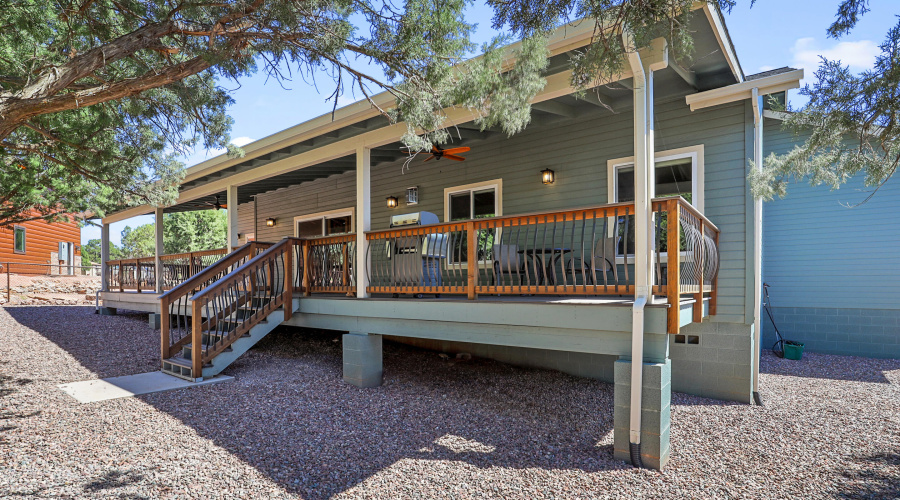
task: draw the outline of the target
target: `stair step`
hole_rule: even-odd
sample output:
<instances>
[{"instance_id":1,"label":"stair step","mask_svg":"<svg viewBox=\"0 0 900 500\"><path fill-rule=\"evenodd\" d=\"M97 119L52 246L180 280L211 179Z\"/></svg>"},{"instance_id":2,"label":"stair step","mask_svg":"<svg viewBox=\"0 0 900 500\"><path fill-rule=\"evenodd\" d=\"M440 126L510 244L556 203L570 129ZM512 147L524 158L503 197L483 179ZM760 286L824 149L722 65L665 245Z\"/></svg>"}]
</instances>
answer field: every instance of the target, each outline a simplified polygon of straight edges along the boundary
<instances>
[{"instance_id":1,"label":"stair step","mask_svg":"<svg viewBox=\"0 0 900 500\"><path fill-rule=\"evenodd\" d=\"M192 355L192 344L190 343L182 346L182 353L181 357L185 359L190 360ZM228 352L232 351L231 346L225 348L223 352Z\"/></svg>"}]
</instances>

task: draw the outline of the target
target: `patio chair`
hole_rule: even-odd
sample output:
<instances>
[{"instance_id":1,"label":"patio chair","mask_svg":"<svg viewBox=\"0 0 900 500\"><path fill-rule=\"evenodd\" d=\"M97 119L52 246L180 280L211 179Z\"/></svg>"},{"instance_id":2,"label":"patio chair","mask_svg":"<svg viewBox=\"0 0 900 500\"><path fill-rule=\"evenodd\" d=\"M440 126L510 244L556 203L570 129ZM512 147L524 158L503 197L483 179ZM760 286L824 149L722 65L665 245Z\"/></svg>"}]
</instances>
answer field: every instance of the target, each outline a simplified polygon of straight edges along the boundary
<instances>
[{"instance_id":1,"label":"patio chair","mask_svg":"<svg viewBox=\"0 0 900 500\"><path fill-rule=\"evenodd\" d=\"M583 276L585 284L593 285L596 276L597 286L606 283L614 284L618 282L618 270L615 264L616 254L616 237L602 237L595 241L593 251L588 249L582 257L574 256L568 262L566 274L572 276L572 284L577 284L577 277ZM606 273L612 273L612 281Z\"/></svg>"},{"instance_id":2,"label":"patio chair","mask_svg":"<svg viewBox=\"0 0 900 500\"><path fill-rule=\"evenodd\" d=\"M525 271L525 262L523 256L519 252L519 247L515 244L493 244L493 267L492 284L497 285L503 274L513 275L517 276L519 285L522 281L522 276Z\"/></svg>"}]
</instances>

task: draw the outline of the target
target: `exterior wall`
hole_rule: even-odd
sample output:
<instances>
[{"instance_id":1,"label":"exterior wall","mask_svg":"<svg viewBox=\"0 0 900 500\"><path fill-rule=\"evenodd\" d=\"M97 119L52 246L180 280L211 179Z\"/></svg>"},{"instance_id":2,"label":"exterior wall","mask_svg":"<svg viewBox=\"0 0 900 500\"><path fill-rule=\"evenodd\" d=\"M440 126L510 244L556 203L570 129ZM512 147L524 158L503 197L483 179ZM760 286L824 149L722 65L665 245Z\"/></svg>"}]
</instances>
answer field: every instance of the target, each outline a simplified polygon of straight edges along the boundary
<instances>
[{"instance_id":1,"label":"exterior wall","mask_svg":"<svg viewBox=\"0 0 900 500\"><path fill-rule=\"evenodd\" d=\"M510 139L501 133L476 143L463 162L414 160L404 172L402 161L372 167L372 229L387 229L390 215L414 211L431 211L444 220L444 188L502 178L502 211L503 215L607 204L607 160L632 155L632 114L629 109L617 109L615 114L604 113L532 126ZM705 173L705 213L720 229L721 267L718 280L718 310L710 325L691 325L685 329L700 335L700 345L672 346L674 390L740 401L750 401L750 378L752 306L752 267L751 237L752 212L746 179L747 158L752 154L752 117L748 127L749 103L736 103L690 112L682 97L656 104L656 142L658 151L704 144ZM351 172L259 195L258 225L260 241L274 241L293 234L292 217L355 206L355 172ZM548 353L533 349L464 346L472 354L547 368L565 367L566 372L612 381L612 359L586 360L576 368L570 365L571 353ZM556 171L557 182L549 187L540 183L539 172L548 167ZM411 186L419 187L419 205L405 206L405 189ZM401 200L399 208L390 210L383 201L392 194ZM266 228L264 222L267 217L277 218L276 228Z\"/></svg>"},{"instance_id":2,"label":"exterior wall","mask_svg":"<svg viewBox=\"0 0 900 500\"><path fill-rule=\"evenodd\" d=\"M238 224L239 242L241 245L247 242L246 236L248 233L255 234L254 208L255 202L248 202L238 206Z\"/></svg>"},{"instance_id":3,"label":"exterior wall","mask_svg":"<svg viewBox=\"0 0 900 500\"><path fill-rule=\"evenodd\" d=\"M70 222L59 222L51 224L44 221L30 221L15 225L26 228L26 253L15 253L14 248L14 231L12 227L0 227L0 263L10 262L15 263L48 264L58 264L57 255L60 242L73 242L76 246L76 261L80 259L80 228L74 220Z\"/></svg>"},{"instance_id":4,"label":"exterior wall","mask_svg":"<svg viewBox=\"0 0 900 500\"><path fill-rule=\"evenodd\" d=\"M807 182L791 182L786 198L766 203L764 209L763 277L768 284L775 320L784 338L805 342L807 350L834 354L900 358L900 302L896 298L900 285L900 262L896 259L900 245L900 234L893 219L900 199L900 182L892 178L865 204L852 208L847 207L861 202L871 191L858 176L835 192L826 186L811 187ZM797 141L790 133L780 130L780 121L766 120L765 153L786 153ZM775 340L772 323L763 315L763 348L770 349Z\"/></svg>"}]
</instances>

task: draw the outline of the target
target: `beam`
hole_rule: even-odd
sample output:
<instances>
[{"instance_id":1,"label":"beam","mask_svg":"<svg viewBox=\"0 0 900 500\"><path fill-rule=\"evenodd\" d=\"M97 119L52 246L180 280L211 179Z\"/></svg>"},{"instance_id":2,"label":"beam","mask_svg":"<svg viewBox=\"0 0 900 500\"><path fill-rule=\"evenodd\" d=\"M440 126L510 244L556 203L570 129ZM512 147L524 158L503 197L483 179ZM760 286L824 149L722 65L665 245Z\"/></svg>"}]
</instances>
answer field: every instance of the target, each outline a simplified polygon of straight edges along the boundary
<instances>
[{"instance_id":1,"label":"beam","mask_svg":"<svg viewBox=\"0 0 900 500\"><path fill-rule=\"evenodd\" d=\"M689 95L685 98L692 111L709 107L753 98L753 89L756 89L758 96L781 92L800 87L800 81L804 76L804 71L800 69L784 73L770 76L711 90Z\"/></svg>"},{"instance_id":2,"label":"beam","mask_svg":"<svg viewBox=\"0 0 900 500\"><path fill-rule=\"evenodd\" d=\"M568 118L574 118L577 114L577 109L573 107L554 101L546 101L538 103L532 104L532 108L540 111Z\"/></svg>"}]
</instances>

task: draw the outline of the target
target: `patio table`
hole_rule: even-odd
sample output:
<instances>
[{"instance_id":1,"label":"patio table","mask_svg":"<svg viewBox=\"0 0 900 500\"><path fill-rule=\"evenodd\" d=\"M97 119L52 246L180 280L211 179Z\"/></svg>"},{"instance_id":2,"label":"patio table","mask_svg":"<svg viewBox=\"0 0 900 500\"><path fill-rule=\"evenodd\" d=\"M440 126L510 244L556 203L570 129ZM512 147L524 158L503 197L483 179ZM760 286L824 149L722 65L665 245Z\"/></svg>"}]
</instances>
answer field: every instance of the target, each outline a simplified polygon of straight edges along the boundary
<instances>
[{"instance_id":1,"label":"patio table","mask_svg":"<svg viewBox=\"0 0 900 500\"><path fill-rule=\"evenodd\" d=\"M537 269L539 273L537 285L543 285L545 276L548 285L555 285L553 268L565 254L571 252L571 248L555 247L550 247L546 248L535 248L519 250L520 253L532 259L541 262Z\"/></svg>"}]
</instances>

